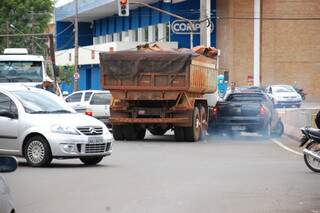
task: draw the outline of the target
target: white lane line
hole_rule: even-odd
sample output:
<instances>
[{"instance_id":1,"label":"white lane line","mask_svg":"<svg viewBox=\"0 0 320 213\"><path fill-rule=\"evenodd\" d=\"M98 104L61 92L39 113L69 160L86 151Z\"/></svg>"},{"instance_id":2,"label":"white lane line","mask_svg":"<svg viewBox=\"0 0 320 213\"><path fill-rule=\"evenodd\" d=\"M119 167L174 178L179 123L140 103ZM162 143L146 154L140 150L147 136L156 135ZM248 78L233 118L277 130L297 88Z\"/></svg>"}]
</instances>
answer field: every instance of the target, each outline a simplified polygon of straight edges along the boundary
<instances>
[{"instance_id":1,"label":"white lane line","mask_svg":"<svg viewBox=\"0 0 320 213\"><path fill-rule=\"evenodd\" d=\"M271 141L279 146L284 149L288 151L298 155L302 156L304 155L300 152L294 150L286 146L282 143L279 141L275 139L272 139Z\"/></svg>"}]
</instances>

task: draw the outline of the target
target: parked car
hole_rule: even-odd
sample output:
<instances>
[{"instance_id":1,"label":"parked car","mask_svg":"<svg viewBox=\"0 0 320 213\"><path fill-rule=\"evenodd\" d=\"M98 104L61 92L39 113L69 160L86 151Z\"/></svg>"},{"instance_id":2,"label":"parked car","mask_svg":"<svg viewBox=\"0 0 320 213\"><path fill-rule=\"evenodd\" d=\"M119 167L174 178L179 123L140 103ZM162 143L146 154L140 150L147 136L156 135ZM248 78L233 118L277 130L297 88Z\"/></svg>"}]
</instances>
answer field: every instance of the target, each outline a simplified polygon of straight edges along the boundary
<instances>
[{"instance_id":1,"label":"parked car","mask_svg":"<svg viewBox=\"0 0 320 213\"><path fill-rule=\"evenodd\" d=\"M14 213L15 211L15 204L9 187L5 179L1 174L0 176L0 213ZM0 173L3 173L12 172L16 170L18 165L17 161L14 157L4 156L0 156Z\"/></svg>"},{"instance_id":2,"label":"parked car","mask_svg":"<svg viewBox=\"0 0 320 213\"><path fill-rule=\"evenodd\" d=\"M111 94L109 91L93 90L82 90L84 91L79 91L71 94L65 98L65 101L74 109L79 113L83 113L87 115L92 116L100 120L107 125L107 126L110 131L112 127L109 120L110 114L110 110Z\"/></svg>"},{"instance_id":3,"label":"parked car","mask_svg":"<svg viewBox=\"0 0 320 213\"><path fill-rule=\"evenodd\" d=\"M250 89L246 90L242 89L228 94L223 101L219 101L216 105L212 110L210 117L209 129L215 132L225 132L232 134L235 132L257 132L261 134L266 137L274 136L279 137L283 134L284 127L280 119L276 110L274 110L272 102L269 98L265 93L258 90Z\"/></svg>"},{"instance_id":4,"label":"parked car","mask_svg":"<svg viewBox=\"0 0 320 213\"><path fill-rule=\"evenodd\" d=\"M112 143L113 139L111 134L102 122L92 117L77 113L63 100L51 93L40 89L25 87L16 87L0 89L0 154L12 154L26 158L29 165L34 166L45 166L49 165L53 158L61 159L70 158L79 158L84 164L91 165L97 164L106 156L112 154Z\"/></svg>"},{"instance_id":5,"label":"parked car","mask_svg":"<svg viewBox=\"0 0 320 213\"><path fill-rule=\"evenodd\" d=\"M288 85L271 85L266 88L266 92L271 99L273 103L274 103L276 107L294 107L294 106L299 108L301 105L302 101L302 97L296 91L292 86Z\"/></svg>"}]
</instances>

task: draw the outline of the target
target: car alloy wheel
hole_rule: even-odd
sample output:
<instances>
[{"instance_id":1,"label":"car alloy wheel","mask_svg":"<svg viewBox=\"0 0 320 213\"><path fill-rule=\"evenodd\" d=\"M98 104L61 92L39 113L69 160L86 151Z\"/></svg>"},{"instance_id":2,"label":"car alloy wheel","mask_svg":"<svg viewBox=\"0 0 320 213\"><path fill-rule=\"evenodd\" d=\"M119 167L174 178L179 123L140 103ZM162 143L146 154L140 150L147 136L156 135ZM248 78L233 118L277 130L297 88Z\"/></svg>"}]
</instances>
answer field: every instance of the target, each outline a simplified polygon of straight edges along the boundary
<instances>
[{"instance_id":1,"label":"car alloy wheel","mask_svg":"<svg viewBox=\"0 0 320 213\"><path fill-rule=\"evenodd\" d=\"M45 154L45 149L43 144L39 141L32 141L29 145L27 149L27 153L28 157L32 163L37 164L41 162L44 158Z\"/></svg>"}]
</instances>

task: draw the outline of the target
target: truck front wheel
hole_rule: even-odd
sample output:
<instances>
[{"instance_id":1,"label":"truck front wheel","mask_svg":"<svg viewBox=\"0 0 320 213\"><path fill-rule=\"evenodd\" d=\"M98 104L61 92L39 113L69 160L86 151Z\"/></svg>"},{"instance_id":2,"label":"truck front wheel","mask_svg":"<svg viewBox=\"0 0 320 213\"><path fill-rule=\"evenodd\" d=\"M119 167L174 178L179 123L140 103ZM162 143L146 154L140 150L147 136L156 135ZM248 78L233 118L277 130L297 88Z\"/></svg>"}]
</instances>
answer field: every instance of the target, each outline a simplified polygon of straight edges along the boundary
<instances>
[{"instance_id":1,"label":"truck front wheel","mask_svg":"<svg viewBox=\"0 0 320 213\"><path fill-rule=\"evenodd\" d=\"M114 139L117 140L123 140L125 139L124 134L123 128L124 129L122 125L113 125L112 127L112 131Z\"/></svg>"}]
</instances>

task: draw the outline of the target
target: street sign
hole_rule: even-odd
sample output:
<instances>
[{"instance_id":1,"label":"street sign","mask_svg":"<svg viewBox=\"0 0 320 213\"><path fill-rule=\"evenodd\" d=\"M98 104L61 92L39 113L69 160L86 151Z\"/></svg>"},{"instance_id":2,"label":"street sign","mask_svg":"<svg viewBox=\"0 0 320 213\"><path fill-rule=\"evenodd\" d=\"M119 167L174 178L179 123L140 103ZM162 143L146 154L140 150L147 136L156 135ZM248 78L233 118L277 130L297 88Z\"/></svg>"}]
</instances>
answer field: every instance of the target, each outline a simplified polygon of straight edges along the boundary
<instances>
[{"instance_id":1,"label":"street sign","mask_svg":"<svg viewBox=\"0 0 320 213\"><path fill-rule=\"evenodd\" d=\"M190 34L191 32L191 27L190 27L188 22L181 20L176 20L172 22L171 27L172 32L176 34ZM200 28L201 24L199 20L190 20L194 23L193 34L200 34ZM211 20L207 20L207 27L210 27L211 32L213 32L215 27L213 22Z\"/></svg>"},{"instance_id":2,"label":"street sign","mask_svg":"<svg viewBox=\"0 0 320 213\"><path fill-rule=\"evenodd\" d=\"M76 74L75 72L73 76L75 80L78 80L80 77L80 75L77 71Z\"/></svg>"}]
</instances>

